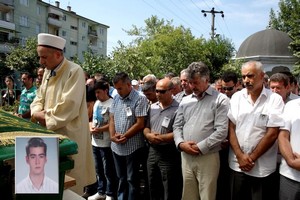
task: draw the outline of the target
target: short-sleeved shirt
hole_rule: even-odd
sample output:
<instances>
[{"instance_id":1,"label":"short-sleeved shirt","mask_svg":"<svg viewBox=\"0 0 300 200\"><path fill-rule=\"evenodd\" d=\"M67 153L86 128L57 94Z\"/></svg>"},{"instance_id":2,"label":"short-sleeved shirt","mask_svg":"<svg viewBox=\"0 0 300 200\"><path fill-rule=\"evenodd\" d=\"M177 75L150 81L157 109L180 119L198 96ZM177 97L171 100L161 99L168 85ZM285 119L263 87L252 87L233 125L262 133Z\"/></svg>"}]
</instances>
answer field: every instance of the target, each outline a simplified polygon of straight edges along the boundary
<instances>
[{"instance_id":1,"label":"short-sleeved shirt","mask_svg":"<svg viewBox=\"0 0 300 200\"><path fill-rule=\"evenodd\" d=\"M20 100L19 109L18 107L18 112L19 114L23 114L29 111L30 109L30 105L33 101L36 95L36 90L37 90L36 86L32 86L31 88L27 90L26 88L23 89L21 93Z\"/></svg>"},{"instance_id":2,"label":"short-sleeved shirt","mask_svg":"<svg viewBox=\"0 0 300 200\"><path fill-rule=\"evenodd\" d=\"M221 93L210 87L209 86L200 99L194 94L192 94L183 98L179 106L175 119L173 127L174 138L176 146L185 141L193 141L197 143L197 145L203 155L204 154L211 153L219 151L221 148L220 144L226 137L228 133L228 120L227 115L229 104L229 100L227 96Z\"/></svg>"},{"instance_id":3,"label":"short-sleeved shirt","mask_svg":"<svg viewBox=\"0 0 300 200\"><path fill-rule=\"evenodd\" d=\"M247 89L244 89L235 93L230 100L230 108L228 114L228 116L232 123L236 125L235 131L238 141L240 147L243 152L250 154L265 135L268 127L279 127L283 125L282 112L284 107L284 103L281 96L263 87L262 92L254 104L248 95ZM276 165L278 146L276 141L266 152L255 161L255 165L252 170L248 172L244 172L245 174L256 177L266 177L275 171ZM242 172L240 168L236 157L232 149L230 147L229 154L229 165L231 169L238 172Z\"/></svg>"},{"instance_id":4,"label":"short-sleeved shirt","mask_svg":"<svg viewBox=\"0 0 300 200\"><path fill-rule=\"evenodd\" d=\"M176 114L179 104L176 100L173 99L172 104L166 108L164 108L164 109L160 107L159 102L153 103L149 111L149 116L147 120L147 124L146 127L150 129L152 133L153 132L164 134L168 133L173 132L173 125ZM168 143L166 143L162 143L159 145L164 145Z\"/></svg>"},{"instance_id":5,"label":"short-sleeved shirt","mask_svg":"<svg viewBox=\"0 0 300 200\"><path fill-rule=\"evenodd\" d=\"M98 100L95 103L93 109L93 119L92 123L93 127L100 127L104 125L108 124L109 118L109 111L113 100L114 99L110 98L109 99L103 102L102 102ZM110 147L111 142L110 138L109 131L104 131L103 133L93 134L92 137L92 144L93 146L102 147Z\"/></svg>"},{"instance_id":6,"label":"short-sleeved shirt","mask_svg":"<svg viewBox=\"0 0 300 200\"><path fill-rule=\"evenodd\" d=\"M128 129L136 123L138 117L143 117L147 116L147 98L139 93L137 90L132 89L127 97L123 98L118 94L114 97L114 100L110 112L114 117L115 129L116 133L125 134ZM122 144L118 144L113 142L111 144L112 151L121 156L125 156L129 155L146 144L144 142L144 137L141 131L130 138L128 138L126 143Z\"/></svg>"},{"instance_id":7,"label":"short-sleeved shirt","mask_svg":"<svg viewBox=\"0 0 300 200\"><path fill-rule=\"evenodd\" d=\"M300 113L298 112L300 109L300 99L296 99L289 102L285 105L283 117L285 122L284 126L279 129L281 129L289 131L290 135L290 142L292 149L292 151L297 153L300 154ZM282 158L282 162L280 168L280 174L286 177L295 181L300 182L300 171L290 167L287 163L284 158Z\"/></svg>"}]
</instances>

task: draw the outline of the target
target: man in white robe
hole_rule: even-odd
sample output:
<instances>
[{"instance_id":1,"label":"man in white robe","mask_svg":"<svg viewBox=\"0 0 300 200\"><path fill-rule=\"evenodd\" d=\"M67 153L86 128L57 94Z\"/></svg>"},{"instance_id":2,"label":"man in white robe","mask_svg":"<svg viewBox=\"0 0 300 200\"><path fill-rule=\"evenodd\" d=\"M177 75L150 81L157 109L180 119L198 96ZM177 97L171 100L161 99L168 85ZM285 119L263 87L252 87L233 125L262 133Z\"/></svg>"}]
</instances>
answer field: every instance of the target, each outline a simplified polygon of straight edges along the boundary
<instances>
[{"instance_id":1,"label":"man in white robe","mask_svg":"<svg viewBox=\"0 0 300 200\"><path fill-rule=\"evenodd\" d=\"M31 111L32 119L50 130L52 130L56 133L65 135L78 144L78 154L72 156L75 162L74 170L73 168L69 175L76 179L76 186L70 188L79 194L82 193L84 186L95 182L95 171L93 162L92 151L88 124L88 116L86 102L86 94L85 81L83 69L78 65L64 58L63 51L66 42L63 38L49 34L42 33L38 35L38 45L37 50L40 64L45 67L45 71L41 85L37 92L37 96L36 97L31 105Z\"/></svg>"}]
</instances>

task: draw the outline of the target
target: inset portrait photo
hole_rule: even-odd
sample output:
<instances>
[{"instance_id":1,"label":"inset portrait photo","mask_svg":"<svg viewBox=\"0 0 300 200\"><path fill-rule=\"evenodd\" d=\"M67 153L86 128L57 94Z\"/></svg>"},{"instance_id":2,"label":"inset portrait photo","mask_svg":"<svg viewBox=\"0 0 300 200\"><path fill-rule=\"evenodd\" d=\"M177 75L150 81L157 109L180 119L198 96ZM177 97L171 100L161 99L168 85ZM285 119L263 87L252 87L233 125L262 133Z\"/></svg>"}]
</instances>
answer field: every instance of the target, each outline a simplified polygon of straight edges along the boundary
<instances>
[{"instance_id":1,"label":"inset portrait photo","mask_svg":"<svg viewBox=\"0 0 300 200\"><path fill-rule=\"evenodd\" d=\"M36 194L44 193L59 194L59 142L58 137L45 136L39 137L16 137L15 150L15 194L22 194L27 193Z\"/></svg>"}]
</instances>

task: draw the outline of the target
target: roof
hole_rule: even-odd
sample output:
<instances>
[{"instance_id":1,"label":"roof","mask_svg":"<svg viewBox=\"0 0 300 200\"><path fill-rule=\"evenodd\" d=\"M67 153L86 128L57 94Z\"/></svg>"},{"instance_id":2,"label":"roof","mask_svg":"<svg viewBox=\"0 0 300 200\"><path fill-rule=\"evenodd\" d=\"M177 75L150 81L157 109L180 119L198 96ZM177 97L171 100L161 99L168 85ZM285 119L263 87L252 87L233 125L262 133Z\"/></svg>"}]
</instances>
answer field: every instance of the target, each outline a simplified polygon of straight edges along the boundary
<instances>
[{"instance_id":1,"label":"roof","mask_svg":"<svg viewBox=\"0 0 300 200\"><path fill-rule=\"evenodd\" d=\"M236 58L242 57L259 56L257 55L264 56L293 56L292 52L290 51L288 47L290 43L292 40L288 35L287 33L273 29L269 29L261 31L260 31L253 34L246 39L241 45L237 53Z\"/></svg>"}]
</instances>

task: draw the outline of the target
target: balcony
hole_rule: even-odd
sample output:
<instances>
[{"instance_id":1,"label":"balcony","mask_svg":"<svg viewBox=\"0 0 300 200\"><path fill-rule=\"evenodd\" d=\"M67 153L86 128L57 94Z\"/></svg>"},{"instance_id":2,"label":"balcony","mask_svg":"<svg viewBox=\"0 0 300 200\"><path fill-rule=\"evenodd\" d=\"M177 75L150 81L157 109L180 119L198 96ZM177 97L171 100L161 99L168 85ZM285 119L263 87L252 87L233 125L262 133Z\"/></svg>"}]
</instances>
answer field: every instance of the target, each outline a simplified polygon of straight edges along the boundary
<instances>
[{"instance_id":1,"label":"balcony","mask_svg":"<svg viewBox=\"0 0 300 200\"><path fill-rule=\"evenodd\" d=\"M13 0L1 0L0 3L0 12L1 12L5 13L10 11L10 10L14 9L13 6L14 5Z\"/></svg>"},{"instance_id":2,"label":"balcony","mask_svg":"<svg viewBox=\"0 0 300 200\"><path fill-rule=\"evenodd\" d=\"M97 32L96 30L88 30L88 35L92 37L98 37Z\"/></svg>"},{"instance_id":3,"label":"balcony","mask_svg":"<svg viewBox=\"0 0 300 200\"><path fill-rule=\"evenodd\" d=\"M62 21L59 20L51 17L48 17L48 24L56 27L61 28L62 26Z\"/></svg>"},{"instance_id":4,"label":"balcony","mask_svg":"<svg viewBox=\"0 0 300 200\"><path fill-rule=\"evenodd\" d=\"M49 7L48 10L48 14L58 15L56 16L60 17L63 17L63 12L55 9L51 7Z\"/></svg>"},{"instance_id":5,"label":"balcony","mask_svg":"<svg viewBox=\"0 0 300 200\"><path fill-rule=\"evenodd\" d=\"M15 31L15 24L13 23L1 20L0 21L0 28L6 29L9 30Z\"/></svg>"}]
</instances>

